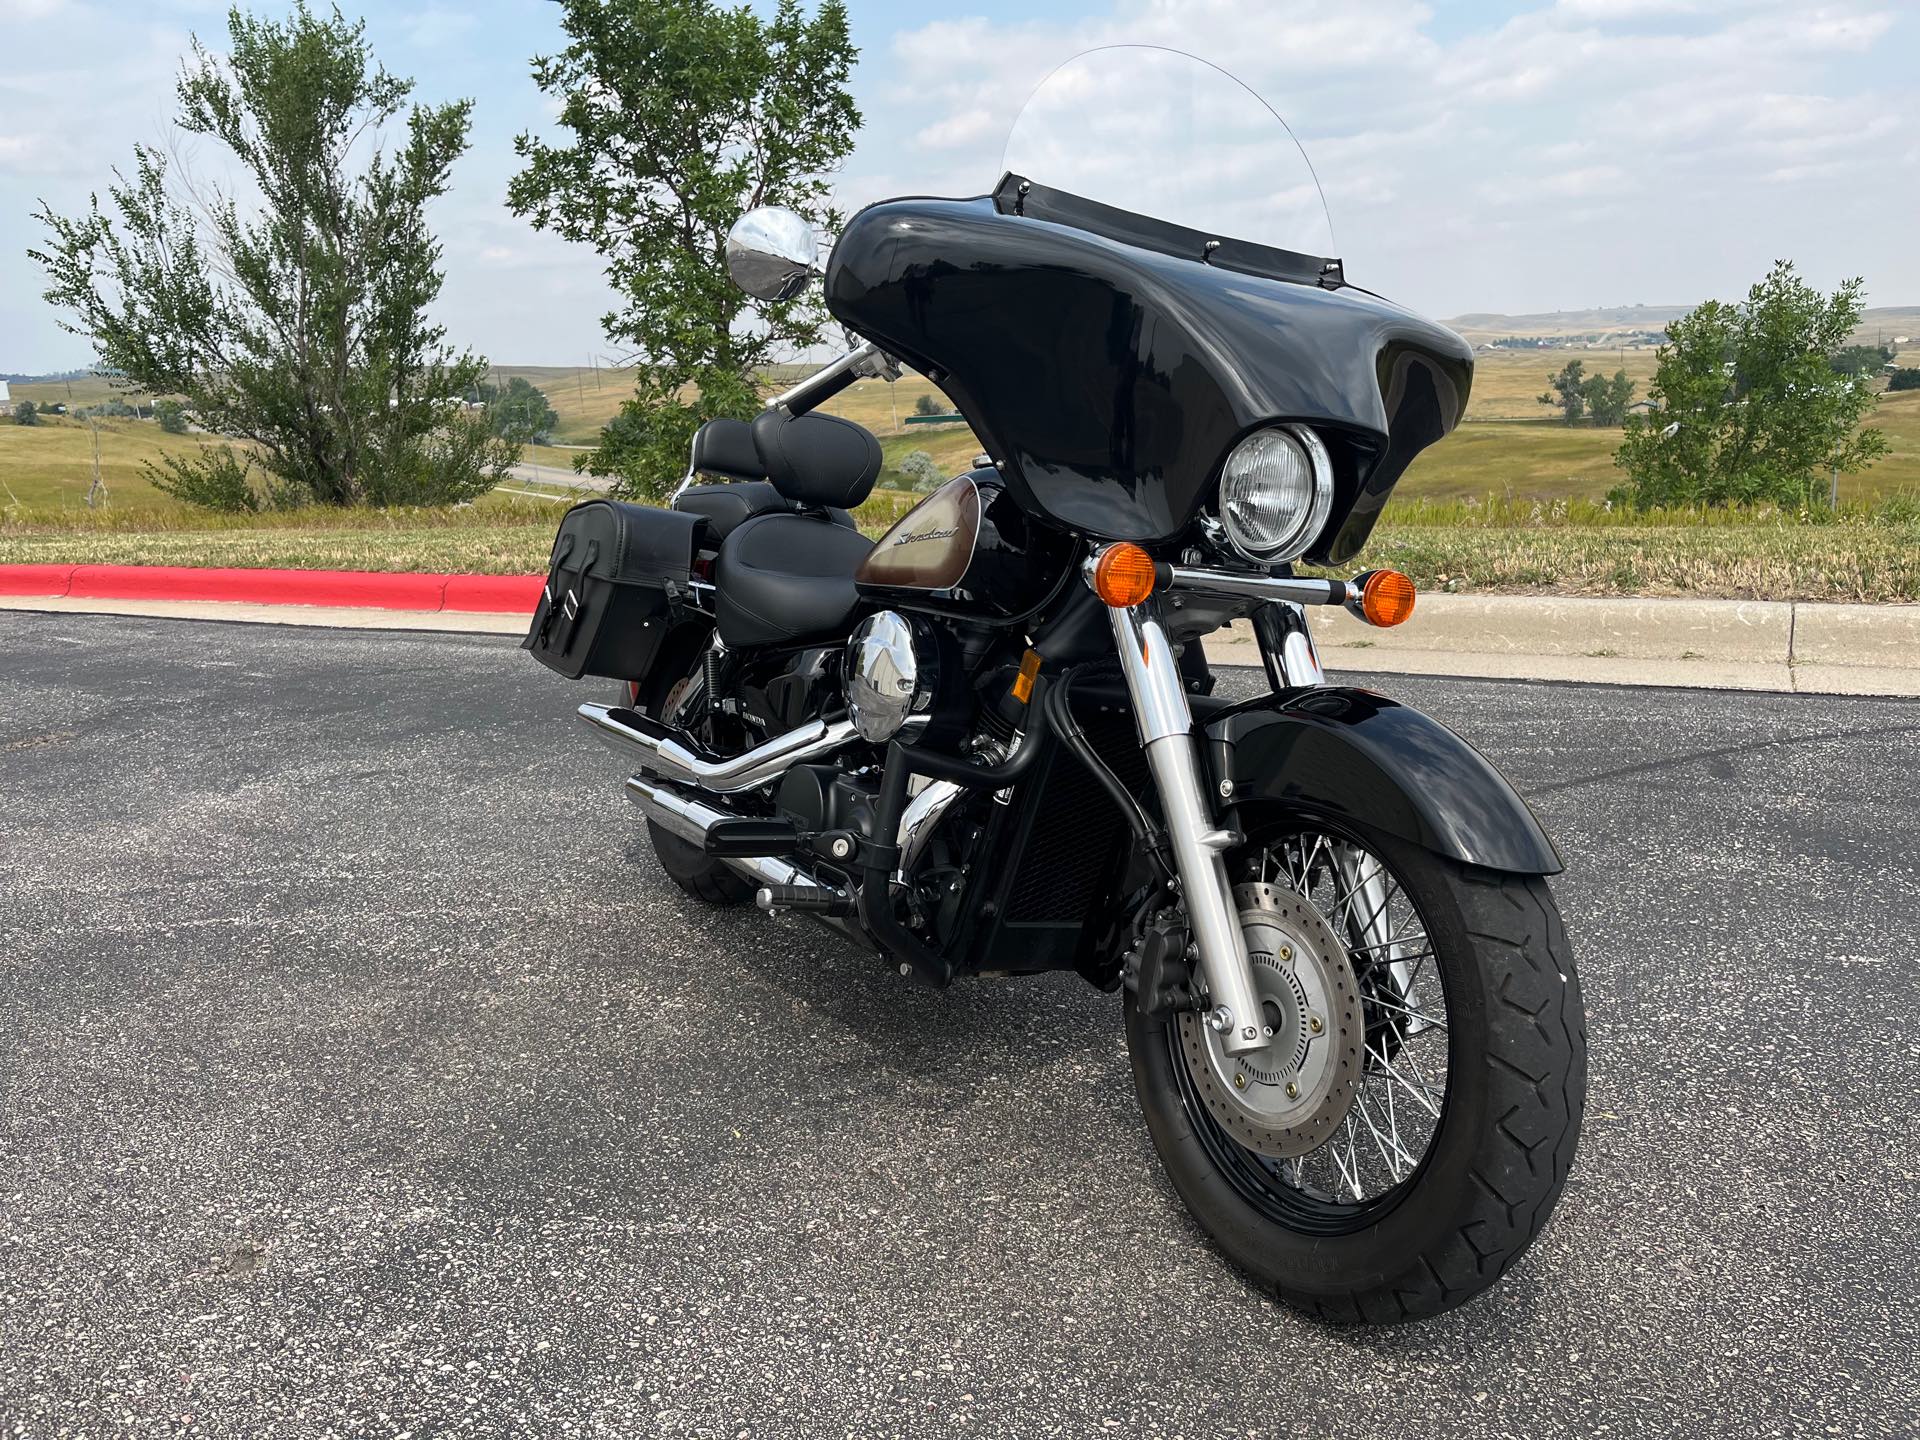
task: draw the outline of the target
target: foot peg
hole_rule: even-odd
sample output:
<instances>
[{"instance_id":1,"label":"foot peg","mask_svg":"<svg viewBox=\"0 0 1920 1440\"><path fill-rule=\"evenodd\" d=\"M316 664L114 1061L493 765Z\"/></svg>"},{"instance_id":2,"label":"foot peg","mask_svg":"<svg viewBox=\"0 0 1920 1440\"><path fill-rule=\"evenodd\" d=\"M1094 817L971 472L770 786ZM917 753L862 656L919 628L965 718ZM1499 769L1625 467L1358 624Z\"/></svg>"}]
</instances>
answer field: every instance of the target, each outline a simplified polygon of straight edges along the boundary
<instances>
[{"instance_id":1,"label":"foot peg","mask_svg":"<svg viewBox=\"0 0 1920 1440\"><path fill-rule=\"evenodd\" d=\"M759 908L770 913L786 910L822 914L832 917L841 917L853 913L852 898L845 891L822 886L771 885L761 887L756 894L756 903Z\"/></svg>"},{"instance_id":2,"label":"foot peg","mask_svg":"<svg viewBox=\"0 0 1920 1440\"><path fill-rule=\"evenodd\" d=\"M706 855L717 858L740 857L747 858L786 855L800 850L800 835L787 821L746 817L729 817L715 822L706 831L703 846Z\"/></svg>"}]
</instances>

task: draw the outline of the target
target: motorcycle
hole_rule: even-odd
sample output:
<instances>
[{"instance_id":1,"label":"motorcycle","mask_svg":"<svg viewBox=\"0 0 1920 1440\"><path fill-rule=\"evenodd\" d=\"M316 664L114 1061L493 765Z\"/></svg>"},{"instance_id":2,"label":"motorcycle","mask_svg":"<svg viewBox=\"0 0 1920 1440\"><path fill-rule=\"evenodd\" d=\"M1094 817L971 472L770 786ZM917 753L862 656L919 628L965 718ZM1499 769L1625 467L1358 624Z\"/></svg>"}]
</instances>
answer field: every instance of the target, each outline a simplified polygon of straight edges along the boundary
<instances>
[{"instance_id":1,"label":"motorcycle","mask_svg":"<svg viewBox=\"0 0 1920 1440\"><path fill-rule=\"evenodd\" d=\"M1361 550L1399 476L1462 417L1474 356L1459 336L1347 281L1310 165L1278 116L1224 71L1164 49L1112 47L1075 58L1043 83L1014 124L1005 175L987 196L885 200L852 216L824 263L824 303L857 344L746 421L709 421L668 508L591 500L564 519L526 647L558 672L620 681L613 703L582 703L578 716L620 756L662 869L692 897L814 917L920 983L1066 970L1121 998L1134 1083L1151 1140L1179 1197L1231 1261L1290 1303L1332 1322L1394 1322L1441 1312L1491 1287L1546 1224L1573 1160L1584 1094L1584 1023L1573 958L1546 878L1563 868L1551 840L1503 776L1458 736L1410 706L1326 679L1308 609L1336 606L1367 626L1405 622L1415 587L1389 568L1326 579ZM818 407L863 377L896 378L905 365L935 382L987 451L871 543L851 519L883 468L874 435ZM805 220L765 208L743 216L725 242L730 272L753 297L790 300L823 272ZM1234 701L1218 695L1202 639L1243 619L1259 644L1266 692ZM1301 249L1267 242L1277 223L1318 242Z\"/></svg>"}]
</instances>

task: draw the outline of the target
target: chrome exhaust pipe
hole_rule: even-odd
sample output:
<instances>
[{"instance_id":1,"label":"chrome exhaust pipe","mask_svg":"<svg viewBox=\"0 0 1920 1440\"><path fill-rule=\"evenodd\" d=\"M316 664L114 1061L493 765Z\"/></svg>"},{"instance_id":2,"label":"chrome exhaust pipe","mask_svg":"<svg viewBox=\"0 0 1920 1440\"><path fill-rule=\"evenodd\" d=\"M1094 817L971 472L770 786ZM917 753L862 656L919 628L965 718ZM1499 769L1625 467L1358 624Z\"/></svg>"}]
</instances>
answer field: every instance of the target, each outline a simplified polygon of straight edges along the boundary
<instances>
[{"instance_id":1,"label":"chrome exhaust pipe","mask_svg":"<svg viewBox=\"0 0 1920 1440\"><path fill-rule=\"evenodd\" d=\"M631 710L586 702L576 712L616 753L665 780L720 794L749 790L776 780L794 765L831 753L853 741L857 735L850 718L831 722L816 719L731 759L706 759L687 745L688 736Z\"/></svg>"},{"instance_id":2,"label":"chrome exhaust pipe","mask_svg":"<svg viewBox=\"0 0 1920 1440\"><path fill-rule=\"evenodd\" d=\"M648 778L636 775L626 780L626 795L646 817L677 838L697 847L704 847L706 835L719 822L737 817L734 813L677 792ZM721 862L761 888L787 887L824 892L830 889L784 859L769 857L722 857ZM852 935L856 932L839 918L817 913L819 919L844 934Z\"/></svg>"}]
</instances>

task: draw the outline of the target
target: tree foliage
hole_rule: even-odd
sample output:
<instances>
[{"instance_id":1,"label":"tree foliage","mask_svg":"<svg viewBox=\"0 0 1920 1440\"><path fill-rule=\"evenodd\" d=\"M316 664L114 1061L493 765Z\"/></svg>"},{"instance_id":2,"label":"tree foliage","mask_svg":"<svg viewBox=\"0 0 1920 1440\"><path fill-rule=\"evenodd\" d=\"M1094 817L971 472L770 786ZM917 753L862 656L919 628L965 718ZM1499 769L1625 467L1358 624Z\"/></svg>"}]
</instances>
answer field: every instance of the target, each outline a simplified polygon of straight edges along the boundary
<instances>
[{"instance_id":1,"label":"tree foliage","mask_svg":"<svg viewBox=\"0 0 1920 1440\"><path fill-rule=\"evenodd\" d=\"M1538 397L1538 403L1559 408L1566 423L1575 425L1584 415L1586 406L1584 364L1581 359L1572 359L1548 380L1549 389Z\"/></svg>"},{"instance_id":2,"label":"tree foliage","mask_svg":"<svg viewBox=\"0 0 1920 1440\"><path fill-rule=\"evenodd\" d=\"M1829 366L1838 374L1855 378L1877 376L1895 359L1894 350L1878 345L1846 345L1835 351L1829 358Z\"/></svg>"},{"instance_id":3,"label":"tree foliage","mask_svg":"<svg viewBox=\"0 0 1920 1440\"><path fill-rule=\"evenodd\" d=\"M816 294L753 306L731 282L724 261L725 234L738 215L758 205L782 205L800 212L824 233L838 226L825 177L848 153L860 121L846 84L855 56L843 0L824 0L809 19L794 0L780 0L770 17L706 0L560 0L567 48L533 63L536 84L560 103L561 145L523 134L515 145L526 166L509 184L509 206L536 226L597 248L622 305L602 320L608 337L636 352L637 389L580 467L618 476L633 493L656 494L683 470L693 430L711 416L749 417L760 407L755 375L764 366L823 340L826 316Z\"/></svg>"},{"instance_id":4,"label":"tree foliage","mask_svg":"<svg viewBox=\"0 0 1920 1440\"><path fill-rule=\"evenodd\" d=\"M1549 390L1538 397L1539 403L1559 408L1566 423L1576 424L1586 417L1598 426L1617 426L1622 423L1632 402L1635 386L1623 370L1618 370L1611 378L1600 374L1586 375L1584 361L1575 358L1549 379Z\"/></svg>"},{"instance_id":5,"label":"tree foliage","mask_svg":"<svg viewBox=\"0 0 1920 1440\"><path fill-rule=\"evenodd\" d=\"M33 400L21 400L14 405L12 418L17 425L26 426L38 425L38 408Z\"/></svg>"},{"instance_id":6,"label":"tree foliage","mask_svg":"<svg viewBox=\"0 0 1920 1440\"><path fill-rule=\"evenodd\" d=\"M930 416L948 413L947 408L940 400L930 393L923 393L917 398L914 408L914 413L922 416Z\"/></svg>"},{"instance_id":7,"label":"tree foliage","mask_svg":"<svg viewBox=\"0 0 1920 1440\"><path fill-rule=\"evenodd\" d=\"M407 106L412 86L373 62L361 23L314 15L301 3L284 22L229 12L226 58L194 41L177 87L179 131L218 142L243 180L232 186L200 184L156 147L136 146L133 168L76 219L38 212L49 238L33 254L49 275L48 299L74 316L67 328L92 339L103 365L145 389L179 396L185 413L203 429L247 442L243 455L214 445L153 471L155 484L196 502L248 509L261 504L452 501L468 498L494 485L517 454L458 403L486 370L484 359L452 351L425 312L441 289L440 247L427 226L427 206L447 189L450 165L466 149L471 102Z\"/></svg>"},{"instance_id":8,"label":"tree foliage","mask_svg":"<svg viewBox=\"0 0 1920 1440\"><path fill-rule=\"evenodd\" d=\"M1888 391L1897 391L1920 390L1920 367L1908 367L1895 370L1889 380Z\"/></svg>"},{"instance_id":9,"label":"tree foliage","mask_svg":"<svg viewBox=\"0 0 1920 1440\"><path fill-rule=\"evenodd\" d=\"M189 434L190 424L185 407L177 400L163 398L156 400L153 408L155 418L164 432L172 434Z\"/></svg>"},{"instance_id":10,"label":"tree foliage","mask_svg":"<svg viewBox=\"0 0 1920 1440\"><path fill-rule=\"evenodd\" d=\"M1642 508L1657 505L1724 505L1765 501L1806 506L1825 494L1828 470L1858 472L1886 451L1882 433L1860 425L1878 399L1869 381L1837 373L1829 361L1858 323L1864 303L1860 279L1848 280L1826 297L1797 277L1791 262L1781 261L1736 305L1711 300L1670 325L1650 390L1658 411L1630 417L1615 461L1630 477L1620 496Z\"/></svg>"},{"instance_id":11,"label":"tree foliage","mask_svg":"<svg viewBox=\"0 0 1920 1440\"><path fill-rule=\"evenodd\" d=\"M1617 427L1624 423L1634 396L1635 384L1621 368L1608 378L1597 374L1588 378L1585 388L1586 408L1594 425L1605 427Z\"/></svg>"},{"instance_id":12,"label":"tree foliage","mask_svg":"<svg viewBox=\"0 0 1920 1440\"><path fill-rule=\"evenodd\" d=\"M929 453L923 450L914 450L903 456L898 465L900 472L908 479L911 490L924 492L937 489L946 479L938 464Z\"/></svg>"},{"instance_id":13,"label":"tree foliage","mask_svg":"<svg viewBox=\"0 0 1920 1440\"><path fill-rule=\"evenodd\" d=\"M521 444L545 442L559 423L559 417L544 393L523 377L514 375L503 386L485 382L478 387L477 394L487 411L493 433Z\"/></svg>"}]
</instances>

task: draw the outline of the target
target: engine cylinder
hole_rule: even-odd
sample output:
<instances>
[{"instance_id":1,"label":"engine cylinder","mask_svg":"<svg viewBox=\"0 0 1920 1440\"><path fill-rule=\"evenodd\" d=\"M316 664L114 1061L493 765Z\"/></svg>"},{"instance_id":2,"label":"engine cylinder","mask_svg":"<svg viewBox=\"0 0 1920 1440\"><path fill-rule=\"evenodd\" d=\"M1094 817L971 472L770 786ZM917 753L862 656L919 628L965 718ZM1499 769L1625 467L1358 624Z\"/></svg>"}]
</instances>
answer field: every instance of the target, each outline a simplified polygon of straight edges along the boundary
<instances>
[{"instance_id":1,"label":"engine cylinder","mask_svg":"<svg viewBox=\"0 0 1920 1440\"><path fill-rule=\"evenodd\" d=\"M909 740L928 723L938 682L937 647L919 642L913 623L895 611L885 610L870 616L857 627L848 644L846 670L849 711L856 732L871 743L882 744L898 736Z\"/></svg>"}]
</instances>

